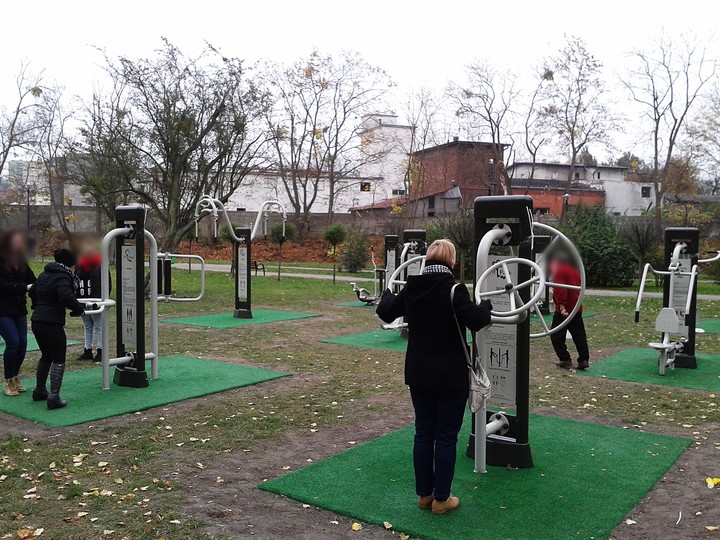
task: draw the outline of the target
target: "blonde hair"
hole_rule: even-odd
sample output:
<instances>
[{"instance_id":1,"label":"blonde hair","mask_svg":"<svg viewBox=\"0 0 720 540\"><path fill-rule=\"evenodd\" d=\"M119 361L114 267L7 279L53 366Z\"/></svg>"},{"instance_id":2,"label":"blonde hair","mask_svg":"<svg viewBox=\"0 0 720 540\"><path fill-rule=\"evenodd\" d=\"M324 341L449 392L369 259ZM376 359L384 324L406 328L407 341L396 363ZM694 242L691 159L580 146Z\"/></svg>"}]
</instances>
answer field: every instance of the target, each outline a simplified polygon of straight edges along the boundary
<instances>
[{"instance_id":1,"label":"blonde hair","mask_svg":"<svg viewBox=\"0 0 720 540\"><path fill-rule=\"evenodd\" d=\"M427 248L427 261L436 261L447 265L452 268L454 266L456 259L456 249L454 245L450 240L444 239L437 239Z\"/></svg>"}]
</instances>

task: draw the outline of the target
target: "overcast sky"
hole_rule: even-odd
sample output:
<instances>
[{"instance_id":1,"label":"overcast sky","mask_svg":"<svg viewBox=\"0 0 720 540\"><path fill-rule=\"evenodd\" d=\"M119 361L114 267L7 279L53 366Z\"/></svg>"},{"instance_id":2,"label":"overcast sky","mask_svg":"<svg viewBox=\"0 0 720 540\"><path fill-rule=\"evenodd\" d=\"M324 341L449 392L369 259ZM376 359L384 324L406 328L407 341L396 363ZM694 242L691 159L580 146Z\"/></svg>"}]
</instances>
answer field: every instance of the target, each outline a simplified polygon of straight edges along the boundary
<instances>
[{"instance_id":1,"label":"overcast sky","mask_svg":"<svg viewBox=\"0 0 720 540\"><path fill-rule=\"evenodd\" d=\"M359 51L369 62L384 68L398 84L398 93L419 86L444 87L447 80L461 78L464 65L475 58L487 59L497 66L525 72L562 46L564 33L577 35L585 39L590 50L613 72L626 73L628 69L627 51L648 46L663 30L673 36L691 31L707 40L710 51L719 57L720 47L712 36L718 24L720 9L715 1L678 0L530 1L489 2L482 0L443 2L393 0L350 2L346 0L230 1L206 0L99 0L91 1L68 0L0 1L0 104L8 104L12 95L14 78L22 61L29 62L35 70L45 69L46 75L64 85L69 93L87 97L102 76L99 66L102 59L95 47L106 48L111 55L148 56L164 36L185 51L198 51L207 40L227 54L246 59L251 63L262 58L290 61L316 48L326 53L344 49Z\"/></svg>"}]
</instances>

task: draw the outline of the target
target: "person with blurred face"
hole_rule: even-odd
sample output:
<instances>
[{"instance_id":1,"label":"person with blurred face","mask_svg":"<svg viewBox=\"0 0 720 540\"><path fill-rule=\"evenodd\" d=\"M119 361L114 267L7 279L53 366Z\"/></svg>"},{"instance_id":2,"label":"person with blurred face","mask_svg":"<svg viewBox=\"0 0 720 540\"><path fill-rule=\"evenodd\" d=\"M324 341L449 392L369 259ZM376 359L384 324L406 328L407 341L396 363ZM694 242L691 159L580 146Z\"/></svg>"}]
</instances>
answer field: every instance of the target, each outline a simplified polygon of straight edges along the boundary
<instances>
[{"instance_id":1,"label":"person with blurred face","mask_svg":"<svg viewBox=\"0 0 720 540\"><path fill-rule=\"evenodd\" d=\"M589 368L589 348L583 318L583 308L582 303L566 327L572 338L578 353L577 369L583 370ZM552 282L560 284L571 285L579 287L581 282L581 277L578 269L563 252L558 252L551 258L550 269ZM551 329L565 322L579 301L579 291L555 286L553 290L553 299L555 306ZM561 368L568 369L572 368L573 363L566 343L566 331L561 331L551 335L551 341L555 352L558 358L556 365Z\"/></svg>"},{"instance_id":2,"label":"person with blurred face","mask_svg":"<svg viewBox=\"0 0 720 540\"><path fill-rule=\"evenodd\" d=\"M23 231L11 230L0 235L0 335L5 343L5 349L3 355L4 379L4 395L14 397L26 391L19 381L19 374L27 351L27 293L36 281L36 277L28 264L28 247L27 236Z\"/></svg>"},{"instance_id":3,"label":"person with blurred face","mask_svg":"<svg viewBox=\"0 0 720 540\"><path fill-rule=\"evenodd\" d=\"M89 240L83 245L76 270L76 274L79 280L78 298L82 303L89 299L97 299L101 297L101 272L102 260L95 241ZM100 363L102 356L101 339L102 333L102 314L87 314L82 317L85 331L84 346L84 352L77 360L93 360ZM98 345L96 355L93 356L93 345Z\"/></svg>"}]
</instances>

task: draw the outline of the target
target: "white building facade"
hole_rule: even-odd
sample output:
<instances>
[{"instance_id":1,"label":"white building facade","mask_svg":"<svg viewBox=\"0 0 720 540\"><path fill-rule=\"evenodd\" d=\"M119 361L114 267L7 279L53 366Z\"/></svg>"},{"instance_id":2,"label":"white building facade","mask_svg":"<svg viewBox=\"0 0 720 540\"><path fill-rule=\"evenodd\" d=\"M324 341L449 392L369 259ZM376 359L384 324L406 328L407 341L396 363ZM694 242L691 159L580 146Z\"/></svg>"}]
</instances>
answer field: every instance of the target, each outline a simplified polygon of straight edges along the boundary
<instances>
[{"instance_id":1,"label":"white building facade","mask_svg":"<svg viewBox=\"0 0 720 540\"><path fill-rule=\"evenodd\" d=\"M605 208L608 213L620 216L640 216L654 205L655 199L655 191L652 183L641 181L625 167L600 165L594 166L576 165L572 182L572 187L596 189L601 189L605 194ZM539 187L547 185L560 188L566 184L570 168L570 164L541 162L535 164L533 174L533 164L528 162L517 162L507 168L514 185L525 185L529 182L533 185Z\"/></svg>"},{"instance_id":2,"label":"white building facade","mask_svg":"<svg viewBox=\"0 0 720 540\"><path fill-rule=\"evenodd\" d=\"M398 124L397 116L389 114L374 114L363 117L358 135L361 139L363 150L367 158L355 175L336 179L334 189L333 212L339 214L348 213L351 208L370 204L396 196L406 195L405 181L409 152L412 143L413 127ZM228 208L233 210L258 211L265 200L278 199L290 210L292 206L286 187L279 173L270 169L251 172L229 199ZM307 191L308 198L316 196L311 208L311 213L328 213L330 209L330 182L326 179L320 178L317 182L317 193L313 184Z\"/></svg>"}]
</instances>

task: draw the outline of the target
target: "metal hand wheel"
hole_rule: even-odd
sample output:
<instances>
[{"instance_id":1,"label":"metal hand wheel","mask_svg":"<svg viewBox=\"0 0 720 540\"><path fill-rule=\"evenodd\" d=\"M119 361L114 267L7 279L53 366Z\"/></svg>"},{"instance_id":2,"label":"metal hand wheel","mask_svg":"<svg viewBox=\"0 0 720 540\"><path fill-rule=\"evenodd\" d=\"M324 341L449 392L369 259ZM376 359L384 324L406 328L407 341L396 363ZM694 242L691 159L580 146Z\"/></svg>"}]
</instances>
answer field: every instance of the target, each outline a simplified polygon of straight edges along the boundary
<instances>
[{"instance_id":1,"label":"metal hand wheel","mask_svg":"<svg viewBox=\"0 0 720 540\"><path fill-rule=\"evenodd\" d=\"M397 286L405 286L408 281L398 279L400 276L402 271L412 264L421 263L421 272L424 267L426 259L425 255L410 258L398 266L390 277L387 282L387 288L394 292Z\"/></svg>"},{"instance_id":2,"label":"metal hand wheel","mask_svg":"<svg viewBox=\"0 0 720 540\"><path fill-rule=\"evenodd\" d=\"M585 293L586 283L585 269L580 255L577 249L574 245L563 233L552 227L542 223L534 222L533 227L540 230L543 234L547 234L551 236L551 240L547 247L538 259L539 265L543 263L547 254L552 252L559 244L563 245L566 250L570 252L572 259L576 262L580 275L580 286L558 283L552 281L544 280L544 286L577 291L579 295L577 302L564 321L554 328L549 328L542 315L540 308L540 304L536 301L531 310L538 316L539 320L543 327L543 331L529 334L531 338L539 338L549 336L564 330L578 312L583 301ZM544 291L538 286L538 291L542 294ZM545 274L544 270L539 267L539 271Z\"/></svg>"},{"instance_id":3,"label":"metal hand wheel","mask_svg":"<svg viewBox=\"0 0 720 540\"><path fill-rule=\"evenodd\" d=\"M544 292L545 282L545 274L537 263L528 259L515 257L498 261L487 268L479 277L475 287L475 299L478 304L482 299L487 299L501 295L508 295L510 300L510 310L504 311L491 310L492 317L507 318L519 315L528 311L539 301ZM515 284L510 269L511 264L525 265L530 266L534 273L533 277L519 284ZM507 285L502 289L487 291L483 291L483 285L491 275L501 268ZM536 285L536 290L528 302L524 302L517 291Z\"/></svg>"}]
</instances>

